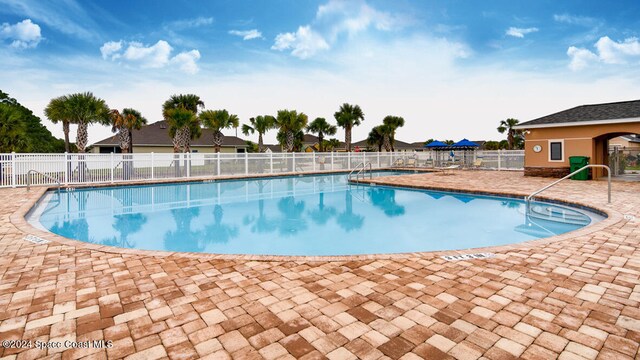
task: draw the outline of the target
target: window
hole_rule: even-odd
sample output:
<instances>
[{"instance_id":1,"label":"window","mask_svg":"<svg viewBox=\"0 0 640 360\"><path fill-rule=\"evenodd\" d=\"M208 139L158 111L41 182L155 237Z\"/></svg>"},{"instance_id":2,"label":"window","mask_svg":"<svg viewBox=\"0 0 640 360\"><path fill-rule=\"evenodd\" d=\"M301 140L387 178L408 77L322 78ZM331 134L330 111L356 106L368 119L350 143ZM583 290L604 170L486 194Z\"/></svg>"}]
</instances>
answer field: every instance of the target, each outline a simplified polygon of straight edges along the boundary
<instances>
[{"instance_id":1,"label":"window","mask_svg":"<svg viewBox=\"0 0 640 360\"><path fill-rule=\"evenodd\" d=\"M561 141L550 141L549 143L550 155L550 161L563 161L563 142Z\"/></svg>"}]
</instances>

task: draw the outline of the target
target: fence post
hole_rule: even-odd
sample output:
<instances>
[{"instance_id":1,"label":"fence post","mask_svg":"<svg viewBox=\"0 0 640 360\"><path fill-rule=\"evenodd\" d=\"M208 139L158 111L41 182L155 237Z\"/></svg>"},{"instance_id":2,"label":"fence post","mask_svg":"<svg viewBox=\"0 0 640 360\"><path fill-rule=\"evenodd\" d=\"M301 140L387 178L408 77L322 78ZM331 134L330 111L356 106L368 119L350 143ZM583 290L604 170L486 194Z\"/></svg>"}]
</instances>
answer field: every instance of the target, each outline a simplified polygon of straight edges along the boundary
<instances>
[{"instance_id":1,"label":"fence post","mask_svg":"<svg viewBox=\"0 0 640 360\"><path fill-rule=\"evenodd\" d=\"M111 177L111 183L115 182L114 181L114 165L113 152L111 152L110 155L110 159Z\"/></svg>"},{"instance_id":2,"label":"fence post","mask_svg":"<svg viewBox=\"0 0 640 360\"><path fill-rule=\"evenodd\" d=\"M363 151L362 153L363 157L363 166L366 162L366 152Z\"/></svg>"},{"instance_id":3,"label":"fence post","mask_svg":"<svg viewBox=\"0 0 640 360\"><path fill-rule=\"evenodd\" d=\"M380 152L377 152L377 162L378 166L376 167L380 168L381 167L380 156Z\"/></svg>"},{"instance_id":4,"label":"fence post","mask_svg":"<svg viewBox=\"0 0 640 360\"><path fill-rule=\"evenodd\" d=\"M350 157L351 152L349 151L346 153L348 154L348 158L347 169L351 169L351 155Z\"/></svg>"},{"instance_id":5,"label":"fence post","mask_svg":"<svg viewBox=\"0 0 640 360\"><path fill-rule=\"evenodd\" d=\"M295 162L295 151L294 151L290 154L292 154L292 172L295 172L296 165Z\"/></svg>"},{"instance_id":6,"label":"fence post","mask_svg":"<svg viewBox=\"0 0 640 360\"><path fill-rule=\"evenodd\" d=\"M185 159L187 164L186 169L186 177L188 178L190 177L191 163L191 153L189 152L187 153L185 153Z\"/></svg>"},{"instance_id":7,"label":"fence post","mask_svg":"<svg viewBox=\"0 0 640 360\"><path fill-rule=\"evenodd\" d=\"M315 173L316 169L316 153L314 152L312 152L312 156L313 170Z\"/></svg>"},{"instance_id":8,"label":"fence post","mask_svg":"<svg viewBox=\"0 0 640 360\"><path fill-rule=\"evenodd\" d=\"M70 161L69 156L67 152L65 152L64 155L65 155L64 168L64 181L65 185L68 185L69 177L70 165Z\"/></svg>"},{"instance_id":9,"label":"fence post","mask_svg":"<svg viewBox=\"0 0 640 360\"><path fill-rule=\"evenodd\" d=\"M334 151L332 151L331 154L331 170L334 170Z\"/></svg>"},{"instance_id":10,"label":"fence post","mask_svg":"<svg viewBox=\"0 0 640 360\"><path fill-rule=\"evenodd\" d=\"M11 167L12 173L11 171L12 176L11 181L11 185L14 189L16 186L16 163L15 152L12 152L11 155ZM26 175L29 176L29 174Z\"/></svg>"},{"instance_id":11,"label":"fence post","mask_svg":"<svg viewBox=\"0 0 640 360\"><path fill-rule=\"evenodd\" d=\"M273 174L273 153L271 152L269 153L270 161L270 173Z\"/></svg>"},{"instance_id":12,"label":"fence post","mask_svg":"<svg viewBox=\"0 0 640 360\"><path fill-rule=\"evenodd\" d=\"M248 156L248 152L245 152L245 175L248 175L249 173Z\"/></svg>"},{"instance_id":13,"label":"fence post","mask_svg":"<svg viewBox=\"0 0 640 360\"><path fill-rule=\"evenodd\" d=\"M220 156L220 152L218 152L217 155L217 175L219 176L221 172L220 166L221 166Z\"/></svg>"},{"instance_id":14,"label":"fence post","mask_svg":"<svg viewBox=\"0 0 640 360\"><path fill-rule=\"evenodd\" d=\"M151 152L151 178L153 181L154 177L154 152Z\"/></svg>"},{"instance_id":15,"label":"fence post","mask_svg":"<svg viewBox=\"0 0 640 360\"><path fill-rule=\"evenodd\" d=\"M502 150L499 149L498 152L498 171L502 170L501 169L501 164Z\"/></svg>"}]
</instances>

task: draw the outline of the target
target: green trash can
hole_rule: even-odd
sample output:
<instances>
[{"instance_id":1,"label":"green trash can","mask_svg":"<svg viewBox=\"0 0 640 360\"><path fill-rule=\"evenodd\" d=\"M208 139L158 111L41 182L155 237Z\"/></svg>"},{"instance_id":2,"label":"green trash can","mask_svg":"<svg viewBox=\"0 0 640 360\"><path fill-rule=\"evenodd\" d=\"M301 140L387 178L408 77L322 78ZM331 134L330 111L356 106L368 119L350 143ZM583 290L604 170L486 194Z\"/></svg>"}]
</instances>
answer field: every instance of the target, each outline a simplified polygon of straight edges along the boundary
<instances>
[{"instance_id":1,"label":"green trash can","mask_svg":"<svg viewBox=\"0 0 640 360\"><path fill-rule=\"evenodd\" d=\"M572 173L589 164L589 157L581 156L573 156L569 157L570 167L570 172ZM575 174L570 178L573 180L589 180L589 168L584 170L579 172L580 173Z\"/></svg>"}]
</instances>

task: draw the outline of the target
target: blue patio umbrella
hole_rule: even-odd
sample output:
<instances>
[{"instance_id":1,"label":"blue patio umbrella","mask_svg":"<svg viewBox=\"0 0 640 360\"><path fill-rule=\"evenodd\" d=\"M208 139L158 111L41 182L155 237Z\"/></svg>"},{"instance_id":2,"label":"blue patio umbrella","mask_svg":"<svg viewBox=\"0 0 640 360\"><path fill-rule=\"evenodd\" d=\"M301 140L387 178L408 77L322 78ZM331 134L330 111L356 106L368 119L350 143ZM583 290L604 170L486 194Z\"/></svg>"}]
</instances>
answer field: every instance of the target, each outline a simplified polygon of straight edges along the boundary
<instances>
[{"instance_id":1,"label":"blue patio umbrella","mask_svg":"<svg viewBox=\"0 0 640 360\"><path fill-rule=\"evenodd\" d=\"M445 148L449 146L449 145L440 141L435 140L428 144L423 147L428 148L435 149L440 148Z\"/></svg>"},{"instance_id":2,"label":"blue patio umbrella","mask_svg":"<svg viewBox=\"0 0 640 360\"><path fill-rule=\"evenodd\" d=\"M466 164L466 150L474 150L479 147L479 145L465 138L450 146L452 147L451 148L453 153L453 149L460 150L464 150L463 156L463 160Z\"/></svg>"},{"instance_id":3,"label":"blue patio umbrella","mask_svg":"<svg viewBox=\"0 0 640 360\"><path fill-rule=\"evenodd\" d=\"M470 148L475 148L479 147L479 145L465 138L452 145L451 146L451 147L456 148L463 148L461 149Z\"/></svg>"},{"instance_id":4,"label":"blue patio umbrella","mask_svg":"<svg viewBox=\"0 0 640 360\"><path fill-rule=\"evenodd\" d=\"M433 150L437 151L437 162L440 163L440 151L448 149L449 145L443 142L435 140L428 144L423 147L430 149L428 150Z\"/></svg>"}]
</instances>

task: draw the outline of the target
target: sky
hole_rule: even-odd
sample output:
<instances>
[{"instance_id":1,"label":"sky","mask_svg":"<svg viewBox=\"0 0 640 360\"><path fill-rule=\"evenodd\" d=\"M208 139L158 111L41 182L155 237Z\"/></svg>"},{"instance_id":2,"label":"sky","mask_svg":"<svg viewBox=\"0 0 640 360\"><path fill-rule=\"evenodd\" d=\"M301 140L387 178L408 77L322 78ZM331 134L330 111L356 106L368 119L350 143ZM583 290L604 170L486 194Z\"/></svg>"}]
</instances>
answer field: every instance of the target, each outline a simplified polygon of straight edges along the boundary
<instances>
[{"instance_id":1,"label":"sky","mask_svg":"<svg viewBox=\"0 0 640 360\"><path fill-rule=\"evenodd\" d=\"M503 139L496 129L501 119L514 118L525 121L583 104L640 99L640 1L470 1L286 0L152 1L0 0L0 88L36 113L55 136L62 137L62 128L45 119L43 110L51 98L70 93L90 91L116 109L131 107L140 111L150 122L161 121L161 104L173 94L192 93L200 96L208 110L225 109L239 116L242 123L257 115L274 114L280 109L294 109L308 115L311 120L321 116L335 123L333 115L342 103L359 104L366 120L352 131L354 142L365 138L372 127L380 124L386 115L402 116L407 124L397 131L396 138L407 142L467 138L474 140ZM112 135L110 127L92 126L89 134L91 143ZM275 130L265 135L265 141L275 143ZM344 141L344 131L340 128L335 136Z\"/></svg>"}]
</instances>

